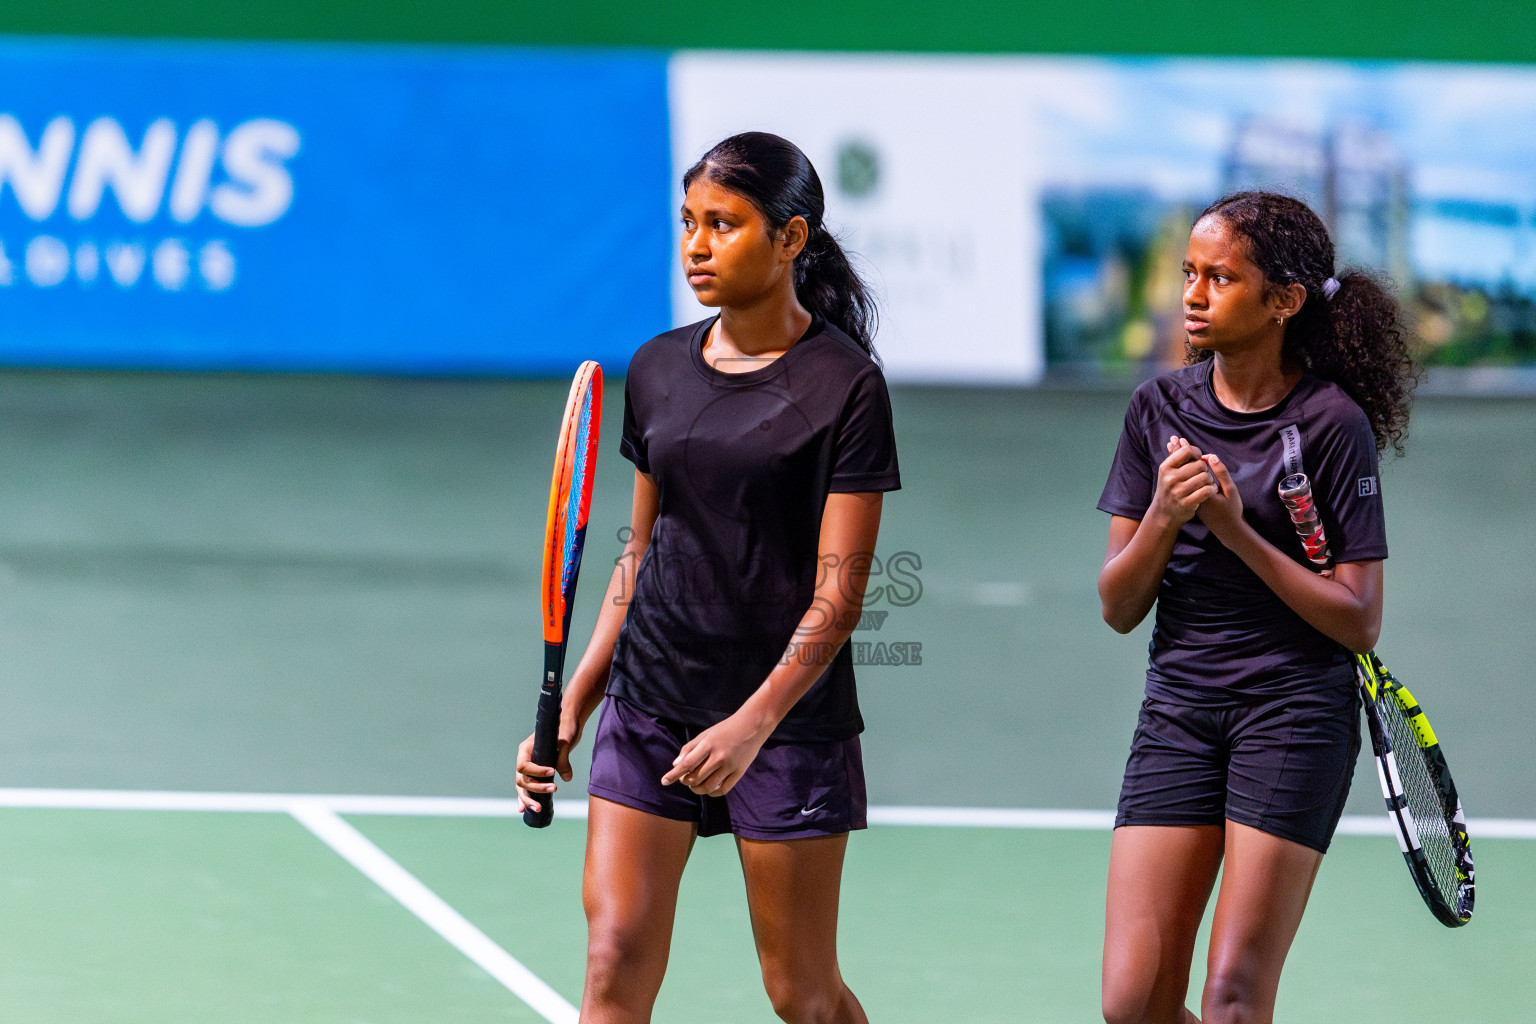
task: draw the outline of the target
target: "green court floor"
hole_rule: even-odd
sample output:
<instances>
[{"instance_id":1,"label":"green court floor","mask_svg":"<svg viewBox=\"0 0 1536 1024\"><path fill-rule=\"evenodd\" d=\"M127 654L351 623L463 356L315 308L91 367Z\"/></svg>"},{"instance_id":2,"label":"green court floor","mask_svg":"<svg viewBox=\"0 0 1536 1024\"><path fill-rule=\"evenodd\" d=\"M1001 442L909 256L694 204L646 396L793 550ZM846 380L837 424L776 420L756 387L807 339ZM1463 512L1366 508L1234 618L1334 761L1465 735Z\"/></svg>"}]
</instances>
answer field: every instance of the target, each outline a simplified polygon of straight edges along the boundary
<instances>
[{"instance_id":1,"label":"green court floor","mask_svg":"<svg viewBox=\"0 0 1536 1024\"><path fill-rule=\"evenodd\" d=\"M507 797L514 748L530 726L540 656L534 583L561 382L0 373L0 787ZM871 801L878 804L1102 809L1112 807L1141 685L1148 629L1120 638L1100 622L1094 584L1108 523L1094 507L1125 408L1121 394L898 388L893 393L905 489L888 497L879 555L909 553L922 591L857 640L920 642L922 664L860 669ZM93 1022L534 1020L531 1011L288 816L271 814L0 810L0 1002L5 1020ZM1521 715L1536 650L1536 402L1425 399L1416 410L1408 457L1382 470L1392 548L1382 655L1430 709L1473 817L1536 818L1536 789ZM850 855L843 930L846 973L877 1021L1095 1020L1106 833L881 827L856 836ZM1530 974L1536 842L1478 841L1479 911L1470 928L1447 933L1415 902L1391 839L1341 837L1326 863L1283 987L1282 1020L1388 1021L1430 1003L1462 1021L1518 1020L1536 995ZM538 836L507 820L361 816L350 820L481 929L573 1001L581 974L580 823L567 821ZM766 1021L731 844L701 842L687 881L678 942L657 1020ZM616 452L621 386L612 383L576 633L590 625L627 511L632 471ZM1369 764L1357 774L1350 812L1381 813ZM1400 984L1415 957L1433 983Z\"/></svg>"},{"instance_id":2,"label":"green court floor","mask_svg":"<svg viewBox=\"0 0 1536 1024\"><path fill-rule=\"evenodd\" d=\"M27 810L0 811L0 1000L7 1020L52 1024L220 1021L229 1024L333 1024L484 1021L533 1022L541 1019L292 820L281 814ZM841 934L844 973L875 1022L1055 1022L1096 1020L1107 832L876 827L851 841ZM1407 885L1390 838L1342 837L1329 855L1287 970L1279 1019L1387 1024L1414 1015L1482 1024L1523 1020L1536 991L1528 970L1536 922L1536 842L1486 840L1477 847L1482 898L1474 924L1453 934L1431 920ZM582 823L564 821L536 834L515 820L354 816L351 823L572 1002L579 1000L584 933L579 898ZM761 1024L774 1020L757 977L738 866L729 839L701 841L687 871L672 959L657 1010L657 1022ZM1412 963L1437 982L1411 984Z\"/></svg>"}]
</instances>

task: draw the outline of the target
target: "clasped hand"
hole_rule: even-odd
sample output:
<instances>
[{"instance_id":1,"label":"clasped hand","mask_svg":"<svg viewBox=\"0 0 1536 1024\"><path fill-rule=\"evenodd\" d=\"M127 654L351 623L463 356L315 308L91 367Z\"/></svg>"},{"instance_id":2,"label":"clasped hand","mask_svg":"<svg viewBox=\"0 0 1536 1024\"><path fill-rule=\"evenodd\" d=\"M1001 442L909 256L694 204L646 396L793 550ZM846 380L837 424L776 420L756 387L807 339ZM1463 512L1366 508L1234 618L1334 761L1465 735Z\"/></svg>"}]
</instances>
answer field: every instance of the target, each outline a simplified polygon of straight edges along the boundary
<instances>
[{"instance_id":1,"label":"clasped hand","mask_svg":"<svg viewBox=\"0 0 1536 1024\"><path fill-rule=\"evenodd\" d=\"M1167 443L1168 455L1159 467L1151 513L1165 518L1171 526L1177 528L1196 516L1219 537L1229 529L1241 522L1243 510L1242 500L1227 468L1218 455L1203 453L1182 436L1171 435Z\"/></svg>"}]
</instances>

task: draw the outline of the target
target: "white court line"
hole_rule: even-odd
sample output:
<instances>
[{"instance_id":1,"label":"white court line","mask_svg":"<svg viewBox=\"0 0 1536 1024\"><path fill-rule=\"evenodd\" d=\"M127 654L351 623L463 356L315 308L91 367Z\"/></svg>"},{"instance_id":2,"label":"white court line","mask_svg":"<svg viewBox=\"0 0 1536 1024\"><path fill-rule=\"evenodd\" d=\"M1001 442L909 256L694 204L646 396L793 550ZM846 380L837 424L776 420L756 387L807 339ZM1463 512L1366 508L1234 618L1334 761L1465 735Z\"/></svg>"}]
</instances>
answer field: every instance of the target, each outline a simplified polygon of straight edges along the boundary
<instances>
[{"instance_id":1,"label":"white court line","mask_svg":"<svg viewBox=\"0 0 1536 1024\"><path fill-rule=\"evenodd\" d=\"M292 801L288 809L292 816L424 923L508 989L551 1024L577 1024L578 1010L519 962L321 801L300 799Z\"/></svg>"},{"instance_id":2,"label":"white court line","mask_svg":"<svg viewBox=\"0 0 1536 1024\"><path fill-rule=\"evenodd\" d=\"M0 789L0 808L29 808L86 811L239 811L287 814L297 800L319 805L341 814L417 815L421 817L477 818L518 818L518 801L487 797L377 797L343 794L285 794L281 792L167 792L138 789ZM923 827L962 827L966 829L1081 829L1101 832L1115 824L1113 811L1056 811L1027 808L893 808L869 808L869 824L900 824ZM1469 818L1466 830L1473 840L1536 840L1536 818ZM1338 835L1392 835L1392 825L1384 814L1346 814L1339 823ZM555 800L554 817L574 822L587 819L587 800Z\"/></svg>"},{"instance_id":3,"label":"white court line","mask_svg":"<svg viewBox=\"0 0 1536 1024\"><path fill-rule=\"evenodd\" d=\"M964 827L1048 829L1108 830L1113 826L1114 815L1112 811L979 808L877 806L868 808L868 820L871 825L917 826L926 827Z\"/></svg>"},{"instance_id":4,"label":"white court line","mask_svg":"<svg viewBox=\"0 0 1536 1024\"><path fill-rule=\"evenodd\" d=\"M340 814L470 817L514 817L519 815L515 799L398 796L113 790L0 788L0 808L234 812L288 813L295 800L318 803ZM582 820L586 819L586 800L556 800L556 817Z\"/></svg>"},{"instance_id":5,"label":"white court line","mask_svg":"<svg viewBox=\"0 0 1536 1024\"><path fill-rule=\"evenodd\" d=\"M46 789L0 788L0 807L50 809L243 812L287 813L295 797L277 794L116 790Z\"/></svg>"},{"instance_id":6,"label":"white court line","mask_svg":"<svg viewBox=\"0 0 1536 1024\"><path fill-rule=\"evenodd\" d=\"M0 788L0 808L75 809L289 813L296 800L321 805L339 814L471 817L518 817L515 799L399 796ZM969 808L904 806L869 807L869 824L887 826L1105 830L1112 828L1114 812L1062 809ZM1536 840L1536 819L1471 818L1467 829L1473 838ZM1344 815L1337 833L1358 836L1393 835L1391 823L1384 815ZM555 800L557 819L582 821L588 816L585 799Z\"/></svg>"}]
</instances>

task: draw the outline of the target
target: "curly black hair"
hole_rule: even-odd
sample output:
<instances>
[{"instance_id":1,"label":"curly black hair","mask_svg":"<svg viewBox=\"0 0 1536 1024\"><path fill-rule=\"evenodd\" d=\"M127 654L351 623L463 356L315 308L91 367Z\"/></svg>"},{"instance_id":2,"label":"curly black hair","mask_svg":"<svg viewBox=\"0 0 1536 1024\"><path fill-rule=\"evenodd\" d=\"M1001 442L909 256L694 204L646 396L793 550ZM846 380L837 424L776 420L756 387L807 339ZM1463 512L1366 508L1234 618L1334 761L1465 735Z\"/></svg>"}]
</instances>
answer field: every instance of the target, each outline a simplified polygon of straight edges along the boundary
<instances>
[{"instance_id":1,"label":"curly black hair","mask_svg":"<svg viewBox=\"0 0 1536 1024\"><path fill-rule=\"evenodd\" d=\"M1263 272L1268 288L1300 284L1307 290L1303 307L1285 326L1283 355L1309 372L1338 385L1366 412L1379 452L1391 446L1400 457L1403 453L1412 394L1420 373L1410 354L1398 302L1382 283L1365 271L1352 269L1337 276L1338 288L1331 297L1325 295L1324 283L1335 276L1335 250L1324 223L1304 202L1279 193L1248 190L1223 197L1205 209L1196 220L1216 216L1247 243L1248 257ZM1213 354L1190 347L1189 362L1199 362Z\"/></svg>"}]
</instances>

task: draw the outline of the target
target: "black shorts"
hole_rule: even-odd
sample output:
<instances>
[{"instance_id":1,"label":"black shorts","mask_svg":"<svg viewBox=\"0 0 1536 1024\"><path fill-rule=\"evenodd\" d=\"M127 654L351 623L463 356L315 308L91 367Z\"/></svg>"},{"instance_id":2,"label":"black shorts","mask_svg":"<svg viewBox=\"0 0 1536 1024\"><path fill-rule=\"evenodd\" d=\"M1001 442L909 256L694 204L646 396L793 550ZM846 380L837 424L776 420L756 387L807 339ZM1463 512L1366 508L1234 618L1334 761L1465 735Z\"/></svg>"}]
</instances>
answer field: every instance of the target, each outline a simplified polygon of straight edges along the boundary
<instances>
[{"instance_id":1,"label":"black shorts","mask_svg":"<svg viewBox=\"0 0 1536 1024\"><path fill-rule=\"evenodd\" d=\"M1143 701L1118 804L1115 825L1221 825L1228 819L1325 853L1343 812L1360 746L1358 690L1353 687L1307 693L1234 707L1188 707L1147 698Z\"/></svg>"},{"instance_id":2,"label":"black shorts","mask_svg":"<svg viewBox=\"0 0 1536 1024\"><path fill-rule=\"evenodd\" d=\"M793 839L839 834L867 827L867 800L860 745L857 736L844 741L767 743L740 779L724 797L696 795L681 783L659 784L683 745L702 730L653 716L633 703L611 696L605 702L594 743L588 790L592 795L670 819L698 823L700 836L730 833L749 839Z\"/></svg>"}]
</instances>

